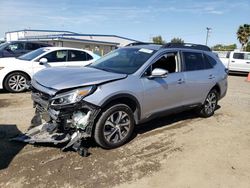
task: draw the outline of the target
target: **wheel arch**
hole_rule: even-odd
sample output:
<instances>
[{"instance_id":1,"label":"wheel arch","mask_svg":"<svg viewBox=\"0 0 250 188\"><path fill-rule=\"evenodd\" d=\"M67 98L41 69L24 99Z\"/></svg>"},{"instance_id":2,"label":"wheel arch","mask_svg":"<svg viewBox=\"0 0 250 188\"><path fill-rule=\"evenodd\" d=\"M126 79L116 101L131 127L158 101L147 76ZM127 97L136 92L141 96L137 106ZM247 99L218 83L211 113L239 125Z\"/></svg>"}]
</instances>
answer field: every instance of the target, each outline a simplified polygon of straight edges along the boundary
<instances>
[{"instance_id":1,"label":"wheel arch","mask_svg":"<svg viewBox=\"0 0 250 188\"><path fill-rule=\"evenodd\" d=\"M123 93L125 94L118 94L111 97L106 100L101 106L102 109L104 109L113 104L120 103L125 104L129 106L133 112L136 124L139 122L141 115L141 107L137 98L130 94Z\"/></svg>"},{"instance_id":2,"label":"wheel arch","mask_svg":"<svg viewBox=\"0 0 250 188\"><path fill-rule=\"evenodd\" d=\"M220 99L221 94L221 90L219 84L217 82L211 89L210 91L214 89L218 92L219 97Z\"/></svg>"}]
</instances>

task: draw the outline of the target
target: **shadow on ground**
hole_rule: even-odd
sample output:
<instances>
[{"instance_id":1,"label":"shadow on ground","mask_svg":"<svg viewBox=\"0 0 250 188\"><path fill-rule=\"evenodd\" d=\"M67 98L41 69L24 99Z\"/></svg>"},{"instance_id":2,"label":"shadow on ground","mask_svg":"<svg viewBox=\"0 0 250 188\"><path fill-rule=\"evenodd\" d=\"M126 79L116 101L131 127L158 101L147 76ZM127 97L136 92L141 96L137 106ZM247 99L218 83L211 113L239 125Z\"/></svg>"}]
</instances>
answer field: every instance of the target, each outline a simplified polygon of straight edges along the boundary
<instances>
[{"instance_id":1,"label":"shadow on ground","mask_svg":"<svg viewBox=\"0 0 250 188\"><path fill-rule=\"evenodd\" d=\"M22 149L25 145L24 143L13 142L9 141L9 139L21 133L17 126L13 124L0 124L0 170L7 168L13 159Z\"/></svg>"}]
</instances>

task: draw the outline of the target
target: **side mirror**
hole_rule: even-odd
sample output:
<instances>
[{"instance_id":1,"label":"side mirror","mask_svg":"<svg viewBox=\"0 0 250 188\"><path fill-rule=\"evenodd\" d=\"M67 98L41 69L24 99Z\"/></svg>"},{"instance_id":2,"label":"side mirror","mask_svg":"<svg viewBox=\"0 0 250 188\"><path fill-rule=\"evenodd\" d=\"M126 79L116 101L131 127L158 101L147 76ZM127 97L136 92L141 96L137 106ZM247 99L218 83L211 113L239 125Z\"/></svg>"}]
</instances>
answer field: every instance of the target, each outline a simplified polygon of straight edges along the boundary
<instances>
[{"instance_id":1,"label":"side mirror","mask_svg":"<svg viewBox=\"0 0 250 188\"><path fill-rule=\"evenodd\" d=\"M149 77L150 79L157 78L162 78L167 77L167 76L169 72L167 70L159 68L155 68L152 72L150 76Z\"/></svg>"},{"instance_id":2,"label":"side mirror","mask_svg":"<svg viewBox=\"0 0 250 188\"><path fill-rule=\"evenodd\" d=\"M48 61L48 59L46 58L42 58L39 60L39 64L42 65L46 64Z\"/></svg>"}]
</instances>

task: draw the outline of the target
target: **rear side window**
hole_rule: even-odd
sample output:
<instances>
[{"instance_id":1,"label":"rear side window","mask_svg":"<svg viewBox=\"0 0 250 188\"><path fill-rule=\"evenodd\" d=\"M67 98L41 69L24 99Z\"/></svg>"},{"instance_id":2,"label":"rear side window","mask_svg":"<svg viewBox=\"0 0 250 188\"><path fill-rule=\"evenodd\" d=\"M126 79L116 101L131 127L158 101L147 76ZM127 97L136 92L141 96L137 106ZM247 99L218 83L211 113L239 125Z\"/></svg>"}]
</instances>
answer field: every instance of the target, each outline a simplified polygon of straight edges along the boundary
<instances>
[{"instance_id":1,"label":"rear side window","mask_svg":"<svg viewBox=\"0 0 250 188\"><path fill-rule=\"evenodd\" d=\"M26 50L35 50L41 47L40 46L39 44L31 43L26 43Z\"/></svg>"},{"instance_id":2,"label":"rear side window","mask_svg":"<svg viewBox=\"0 0 250 188\"><path fill-rule=\"evenodd\" d=\"M185 70L188 71L202 70L212 68L212 65L208 62L210 61L205 61L203 57L203 55L202 53L192 52L183 52L183 56L185 64Z\"/></svg>"},{"instance_id":3,"label":"rear side window","mask_svg":"<svg viewBox=\"0 0 250 188\"><path fill-rule=\"evenodd\" d=\"M83 51L70 50L69 53L68 61L85 61L93 59L94 58L87 53Z\"/></svg>"},{"instance_id":4,"label":"rear side window","mask_svg":"<svg viewBox=\"0 0 250 188\"><path fill-rule=\"evenodd\" d=\"M217 64L217 61L213 58L211 56L207 55L204 54L204 55L206 62L207 66L209 66L211 65L214 66ZM210 64L210 65L209 65L209 64Z\"/></svg>"},{"instance_id":5,"label":"rear side window","mask_svg":"<svg viewBox=\"0 0 250 188\"><path fill-rule=\"evenodd\" d=\"M233 56L234 59L244 59L244 53L234 53Z\"/></svg>"}]
</instances>

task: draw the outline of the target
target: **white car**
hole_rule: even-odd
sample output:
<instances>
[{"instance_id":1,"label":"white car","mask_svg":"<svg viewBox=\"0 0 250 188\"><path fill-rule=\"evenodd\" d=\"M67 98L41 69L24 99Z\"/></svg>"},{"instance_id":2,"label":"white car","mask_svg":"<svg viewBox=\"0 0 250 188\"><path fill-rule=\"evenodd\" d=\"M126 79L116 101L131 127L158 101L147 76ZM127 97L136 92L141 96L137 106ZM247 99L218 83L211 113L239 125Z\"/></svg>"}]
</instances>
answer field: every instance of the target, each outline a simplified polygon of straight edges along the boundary
<instances>
[{"instance_id":1,"label":"white car","mask_svg":"<svg viewBox=\"0 0 250 188\"><path fill-rule=\"evenodd\" d=\"M221 57L220 59L226 68L228 68L228 70L234 72L234 71L241 72L250 72L250 52L236 51L231 51L233 52L229 52L225 58Z\"/></svg>"},{"instance_id":2,"label":"white car","mask_svg":"<svg viewBox=\"0 0 250 188\"><path fill-rule=\"evenodd\" d=\"M31 80L32 76L37 72L43 69L48 67L65 66L85 66L90 64L101 57L90 51L81 49L61 47L46 47L44 48L40 48L36 50L16 58L0 58L0 89L5 89L11 92L20 92L24 91L27 81Z\"/></svg>"}]
</instances>

